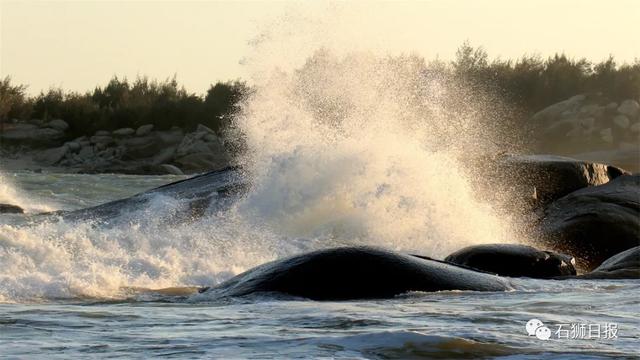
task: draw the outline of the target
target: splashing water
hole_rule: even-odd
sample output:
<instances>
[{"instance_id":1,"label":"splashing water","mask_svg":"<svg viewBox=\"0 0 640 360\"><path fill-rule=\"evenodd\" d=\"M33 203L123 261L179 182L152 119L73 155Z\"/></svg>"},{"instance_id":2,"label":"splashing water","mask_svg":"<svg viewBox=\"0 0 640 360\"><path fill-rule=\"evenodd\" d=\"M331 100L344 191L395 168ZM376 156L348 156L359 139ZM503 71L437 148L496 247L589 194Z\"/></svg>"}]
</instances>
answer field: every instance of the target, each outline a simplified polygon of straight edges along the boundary
<instances>
[{"instance_id":1,"label":"splashing water","mask_svg":"<svg viewBox=\"0 0 640 360\"><path fill-rule=\"evenodd\" d=\"M37 197L27 195L17 188L9 177L1 173L0 174L0 204L4 204L17 205L29 212L43 212L55 210L55 207L48 203Z\"/></svg>"},{"instance_id":2,"label":"splashing water","mask_svg":"<svg viewBox=\"0 0 640 360\"><path fill-rule=\"evenodd\" d=\"M247 103L237 125L244 136L249 150L244 162L255 188L239 205L240 211L262 222L282 237L301 237L344 244L356 242L425 252L438 257L468 244L511 241L509 227L494 215L490 206L477 201L459 159L491 145L484 123L477 115L482 113L447 109L446 99L460 96L455 87L423 75L420 60L414 57L382 58L364 53L339 58L324 49L313 55L303 67L289 74L278 73L259 86Z\"/></svg>"},{"instance_id":3,"label":"splashing water","mask_svg":"<svg viewBox=\"0 0 640 360\"><path fill-rule=\"evenodd\" d=\"M289 68L271 68L272 58L255 66L262 52L246 62L255 68L254 88L235 120L232 133L247 151L239 158L252 188L229 209L188 223L167 225L160 214L182 209L182 201L158 196L145 211L129 214L124 225L107 229L88 223L51 222L28 226L11 224L0 225L0 301L34 301L44 299L88 297L110 298L124 296L121 289L129 287L159 288L175 286L212 285L248 268L273 259L315 249L341 245L367 244L441 257L464 246L479 243L518 242L509 224L495 214L490 204L479 202L469 180L470 173L459 159L495 150L491 108L482 98L442 76L425 73L423 60L416 56L383 56L368 52L355 52L339 55L323 47ZM19 205L28 201L16 197L17 192L3 181L1 196ZM136 187L134 180L124 186ZM270 48L261 42L257 48Z\"/></svg>"}]
</instances>

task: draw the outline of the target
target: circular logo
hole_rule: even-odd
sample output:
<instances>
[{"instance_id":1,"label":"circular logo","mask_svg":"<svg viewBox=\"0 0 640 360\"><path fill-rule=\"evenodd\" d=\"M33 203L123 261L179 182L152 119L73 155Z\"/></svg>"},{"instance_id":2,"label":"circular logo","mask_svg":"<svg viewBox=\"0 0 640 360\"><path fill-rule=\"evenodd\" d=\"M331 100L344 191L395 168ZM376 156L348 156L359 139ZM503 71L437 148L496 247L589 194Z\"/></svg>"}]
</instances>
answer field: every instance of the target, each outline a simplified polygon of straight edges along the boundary
<instances>
[{"instance_id":1,"label":"circular logo","mask_svg":"<svg viewBox=\"0 0 640 360\"><path fill-rule=\"evenodd\" d=\"M529 336L533 336L536 335L536 329L543 326L543 322L537 319L531 319L526 323L525 327L527 332Z\"/></svg>"},{"instance_id":2,"label":"circular logo","mask_svg":"<svg viewBox=\"0 0 640 360\"><path fill-rule=\"evenodd\" d=\"M535 335L536 337L541 340L548 340L551 336L551 330L547 327L543 326L536 328Z\"/></svg>"}]
</instances>

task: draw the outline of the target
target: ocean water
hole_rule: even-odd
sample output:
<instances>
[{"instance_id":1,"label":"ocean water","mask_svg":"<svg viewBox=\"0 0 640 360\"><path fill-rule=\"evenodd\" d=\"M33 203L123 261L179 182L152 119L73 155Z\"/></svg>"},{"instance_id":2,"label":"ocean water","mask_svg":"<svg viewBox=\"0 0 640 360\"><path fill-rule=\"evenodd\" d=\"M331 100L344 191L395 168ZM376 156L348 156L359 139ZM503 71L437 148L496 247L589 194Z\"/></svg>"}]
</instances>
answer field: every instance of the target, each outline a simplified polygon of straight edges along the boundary
<instances>
[{"instance_id":1,"label":"ocean water","mask_svg":"<svg viewBox=\"0 0 640 360\"><path fill-rule=\"evenodd\" d=\"M349 245L369 245L441 258L467 245L490 243L529 243L531 239L507 195L476 185L486 164L469 161L519 148L519 137L509 125L500 100L440 75L425 72L424 60L416 56L386 54L383 49L362 49L357 23L331 13L323 18L314 10L311 18L290 14L272 24L251 42L252 51L242 62L249 70L253 92L244 99L226 135L244 151L236 158L249 189L224 204L213 200L201 216L183 217L189 201L161 195L153 196L144 208L115 215L108 225L90 219L74 222L55 217L37 222L38 212L82 209L184 178L171 176L84 175L4 171L0 173L0 201L25 207L28 215L0 215L0 357L19 358L141 358L156 357L193 358L502 358L531 359L638 358L640 330L637 280L585 280L549 281L513 279L513 291L495 293L463 292L410 293L388 300L319 302L270 294L224 300L196 292L195 288L215 285L259 264L317 249ZM528 335L525 325L533 318L542 321L552 334L548 341ZM610 330L587 337L581 330L590 326Z\"/></svg>"},{"instance_id":2,"label":"ocean water","mask_svg":"<svg viewBox=\"0 0 640 360\"><path fill-rule=\"evenodd\" d=\"M2 215L0 221L0 357L13 358L98 358L103 357L142 358L153 357L186 358L499 358L535 359L637 358L640 323L638 319L640 282L633 280L570 280L566 281L514 280L515 291L493 293L449 291L433 293L412 293L385 300L332 302L319 302L268 294L236 299L212 299L203 294L185 294L178 290L159 292L147 290L153 288L213 285L244 269L241 262L214 256L207 247L185 251L196 263L211 262L206 275L176 277L167 272L186 272L183 262L162 258L169 253L129 244L126 236L114 229L73 230L61 223L47 224L49 233L29 228L21 215ZM4 194L30 211L76 209L123 197L182 178L172 176L79 175L19 172L3 174ZM531 318L538 318L555 333L559 326L569 329L570 324L616 324L617 332L615 338L559 338L554 334L546 341L527 334L525 325ZM121 247L128 247L129 256L117 264L119 275L94 273L109 269L110 256L97 256L95 252L111 235ZM134 233L141 228L131 227L129 237L142 241L154 241L155 247L166 246L176 250L186 245L164 242L165 232L143 235ZM51 259L42 253L32 237L48 237L40 246L68 247ZM94 263L73 266L66 261ZM248 261L258 264L264 259L258 257ZM279 256L267 253L264 260Z\"/></svg>"}]
</instances>

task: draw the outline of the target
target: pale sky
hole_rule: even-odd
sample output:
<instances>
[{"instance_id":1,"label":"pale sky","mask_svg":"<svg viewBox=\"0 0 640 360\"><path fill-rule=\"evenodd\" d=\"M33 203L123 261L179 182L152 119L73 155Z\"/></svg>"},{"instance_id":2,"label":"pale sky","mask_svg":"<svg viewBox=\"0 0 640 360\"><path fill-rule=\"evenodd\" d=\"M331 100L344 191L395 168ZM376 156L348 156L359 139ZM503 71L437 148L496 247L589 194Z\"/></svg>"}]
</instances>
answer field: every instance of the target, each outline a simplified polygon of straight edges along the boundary
<instances>
[{"instance_id":1,"label":"pale sky","mask_svg":"<svg viewBox=\"0 0 640 360\"><path fill-rule=\"evenodd\" d=\"M269 66L285 66L291 59L304 58L314 49L320 47L366 50L387 53L416 53L428 58L451 59L459 45L467 39L475 46L483 46L492 57L517 58L524 54L539 54L545 57L557 52L598 61L612 54L620 62L631 62L640 57L640 0L597 1L593 0L551 0L519 1L513 0L473 1L453 0L327 3L323 2L263 1L13 1L0 0L0 76L10 75L15 83L29 84L29 93L36 93L51 86L60 86L67 90L85 91L106 83L114 74L134 79L137 74L163 79L177 74L178 81L194 92L204 93L210 84L220 80L249 79L266 51L271 53ZM255 39L262 40L260 47L255 45Z\"/></svg>"}]
</instances>

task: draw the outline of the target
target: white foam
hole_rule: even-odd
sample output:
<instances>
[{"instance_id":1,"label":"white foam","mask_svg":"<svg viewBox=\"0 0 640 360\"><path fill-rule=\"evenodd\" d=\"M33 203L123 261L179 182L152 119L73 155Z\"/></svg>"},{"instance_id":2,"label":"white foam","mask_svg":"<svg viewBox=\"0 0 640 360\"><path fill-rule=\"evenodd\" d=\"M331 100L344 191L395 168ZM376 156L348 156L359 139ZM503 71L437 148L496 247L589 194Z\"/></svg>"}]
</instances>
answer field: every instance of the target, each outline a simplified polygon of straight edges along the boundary
<instances>
[{"instance_id":1,"label":"white foam","mask_svg":"<svg viewBox=\"0 0 640 360\"><path fill-rule=\"evenodd\" d=\"M509 226L497 217L490 206L477 201L459 159L491 144L479 104L466 101L471 110L450 109L441 99L461 96L456 85L425 75L420 62L414 57L389 58L360 53L337 57L325 49L314 54L302 68L290 73L279 72L262 84L246 104L244 115L238 118L238 126L245 135L249 150L245 163L255 188L239 206L241 212L261 221L282 238L311 238L319 246L325 246L323 242L346 244L361 243L381 245L402 250L422 251L433 256L442 256L465 245L511 240Z\"/></svg>"},{"instance_id":2,"label":"white foam","mask_svg":"<svg viewBox=\"0 0 640 360\"><path fill-rule=\"evenodd\" d=\"M26 194L16 187L8 174L4 174L0 171L0 203L3 204L17 205L29 212L39 212L52 211L54 208L48 203L39 198L31 197Z\"/></svg>"},{"instance_id":3,"label":"white foam","mask_svg":"<svg viewBox=\"0 0 640 360\"><path fill-rule=\"evenodd\" d=\"M188 223L172 224L165 217L173 211L183 211L183 202L158 196L145 211L125 215L126 224L106 230L89 223L50 222L28 227L0 224L0 301L34 301L40 299L88 297L120 297L122 287L155 288L214 284L248 268L278 257L329 246L367 244L441 257L464 246L479 243L514 242L509 224L501 220L489 205L476 200L464 167L458 159L492 147L491 110L477 97L448 79L424 73L423 61L415 56L388 57L366 52L334 54L333 50L305 51L325 44L313 42L331 31L314 24L312 30L296 27L294 32L278 31L256 45L256 52L246 63L255 70L255 92L248 98L236 120L236 132L247 144L247 154L241 160L253 189L229 210ZM298 50L296 56L308 58L304 66L287 61L283 43ZM20 205L26 204L12 188L4 187L1 199ZM293 43L279 34L304 34ZM265 52L271 55L259 62Z\"/></svg>"}]
</instances>

